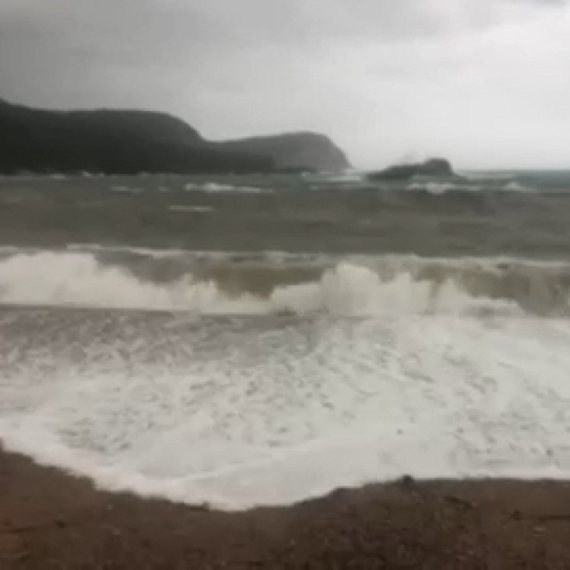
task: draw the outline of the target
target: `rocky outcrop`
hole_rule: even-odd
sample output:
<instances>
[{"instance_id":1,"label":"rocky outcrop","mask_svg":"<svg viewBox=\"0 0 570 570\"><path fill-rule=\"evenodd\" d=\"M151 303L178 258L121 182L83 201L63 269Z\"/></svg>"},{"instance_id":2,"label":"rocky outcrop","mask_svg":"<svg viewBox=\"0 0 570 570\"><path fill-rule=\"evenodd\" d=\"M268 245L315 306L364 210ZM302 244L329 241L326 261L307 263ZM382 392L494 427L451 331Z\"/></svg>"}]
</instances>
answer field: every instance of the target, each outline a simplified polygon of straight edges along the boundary
<instances>
[{"instance_id":1,"label":"rocky outcrop","mask_svg":"<svg viewBox=\"0 0 570 570\"><path fill-rule=\"evenodd\" d=\"M450 162L442 158L434 158L421 163L397 165L380 171L372 172L368 174L368 179L373 181L408 180L416 176L443 177L454 176L454 172Z\"/></svg>"},{"instance_id":2,"label":"rocky outcrop","mask_svg":"<svg viewBox=\"0 0 570 570\"><path fill-rule=\"evenodd\" d=\"M109 174L128 174L162 172L193 174L260 173L286 169L339 170L349 165L342 151L325 136L312 133L301 133L224 142L205 141L195 129L182 121L165 113L124 110L71 111L67 112L33 109L0 101L0 172L11 173L26 171L45 173L95 172Z\"/></svg>"},{"instance_id":3,"label":"rocky outcrop","mask_svg":"<svg viewBox=\"0 0 570 570\"><path fill-rule=\"evenodd\" d=\"M343 170L351 166L345 154L331 139L324 135L310 132L299 132L272 136L255 137L216 143L217 148L267 156L274 160L277 169L284 170L330 171L335 172Z\"/></svg>"}]
</instances>

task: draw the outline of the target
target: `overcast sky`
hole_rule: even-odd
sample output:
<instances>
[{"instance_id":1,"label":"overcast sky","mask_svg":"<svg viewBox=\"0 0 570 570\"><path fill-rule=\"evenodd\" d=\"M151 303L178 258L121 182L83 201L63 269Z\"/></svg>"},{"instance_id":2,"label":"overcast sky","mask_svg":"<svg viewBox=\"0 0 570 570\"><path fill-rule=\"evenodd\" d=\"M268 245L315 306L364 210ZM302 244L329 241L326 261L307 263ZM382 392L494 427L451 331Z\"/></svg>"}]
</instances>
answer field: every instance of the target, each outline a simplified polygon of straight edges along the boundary
<instances>
[{"instance_id":1,"label":"overcast sky","mask_svg":"<svg viewBox=\"0 0 570 570\"><path fill-rule=\"evenodd\" d=\"M359 167L378 167L394 161L437 154L447 156L461 168L570 167L570 2L565 0L0 0L0 97L29 105L60 108L129 107L167 111L187 120L209 138L217 139L295 130L316 130L330 135Z\"/></svg>"}]
</instances>

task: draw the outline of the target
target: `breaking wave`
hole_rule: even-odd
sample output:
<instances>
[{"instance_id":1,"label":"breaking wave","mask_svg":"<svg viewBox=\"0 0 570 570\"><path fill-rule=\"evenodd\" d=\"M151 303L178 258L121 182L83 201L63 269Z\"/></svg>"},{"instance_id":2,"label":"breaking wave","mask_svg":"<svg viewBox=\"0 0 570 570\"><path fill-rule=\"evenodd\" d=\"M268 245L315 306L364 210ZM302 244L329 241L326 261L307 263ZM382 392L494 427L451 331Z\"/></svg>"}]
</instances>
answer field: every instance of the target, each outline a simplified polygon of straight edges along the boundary
<instances>
[{"instance_id":1,"label":"breaking wave","mask_svg":"<svg viewBox=\"0 0 570 570\"><path fill-rule=\"evenodd\" d=\"M450 192L457 192L462 193L473 192L484 193L492 197L493 193L500 195L501 192L510 193L534 193L536 191L515 180L505 182L501 182L492 187L486 187L481 183L476 183L464 181L443 182L439 181L413 182L406 187L406 190L413 192L426 192L433 195L441 195Z\"/></svg>"},{"instance_id":2,"label":"breaking wave","mask_svg":"<svg viewBox=\"0 0 570 570\"><path fill-rule=\"evenodd\" d=\"M535 316L567 316L570 264L508 259L428 259L406 256L352 257L282 254L244 254L130 250L25 251L12 248L0 250L0 431L2 446L92 479L101 487L194 504L206 502L228 510L295 502L339 488L409 475L420 478L473 477L568 477L570 466L567 439L570 355L570 320ZM267 319L196 317L192 314L276 315ZM143 310L60 310L60 305Z\"/></svg>"},{"instance_id":3,"label":"breaking wave","mask_svg":"<svg viewBox=\"0 0 570 570\"><path fill-rule=\"evenodd\" d=\"M214 182L197 183L191 182L185 185L184 189L189 192L193 191L209 193L226 192L251 193L255 194L259 193L268 192L271 190L249 186L238 186L227 184L222 184Z\"/></svg>"},{"instance_id":4,"label":"breaking wave","mask_svg":"<svg viewBox=\"0 0 570 570\"><path fill-rule=\"evenodd\" d=\"M170 257L159 257L134 252L114 255L95 252L10 251L0 257L0 304L73 306L126 309L187 311L203 314L235 314L252 315L275 314L305 315L317 313L344 316L366 316L388 312L411 313L454 313L507 312L562 317L570 314L570 264L498 259L426 259L409 256L357 257L347 259L321 258L255 258L215 255L211 258L179 253Z\"/></svg>"}]
</instances>

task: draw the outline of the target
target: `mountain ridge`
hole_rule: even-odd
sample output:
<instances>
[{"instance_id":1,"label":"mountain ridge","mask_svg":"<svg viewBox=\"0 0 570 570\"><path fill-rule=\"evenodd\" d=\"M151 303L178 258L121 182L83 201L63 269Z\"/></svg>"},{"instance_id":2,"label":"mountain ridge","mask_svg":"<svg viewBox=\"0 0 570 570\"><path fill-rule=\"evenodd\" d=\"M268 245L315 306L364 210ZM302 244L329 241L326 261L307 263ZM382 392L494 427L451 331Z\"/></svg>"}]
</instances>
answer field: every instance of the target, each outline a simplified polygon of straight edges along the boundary
<instances>
[{"instance_id":1,"label":"mountain ridge","mask_svg":"<svg viewBox=\"0 0 570 570\"><path fill-rule=\"evenodd\" d=\"M167 172L185 174L260 173L284 170L341 170L349 163L343 152L325 135L308 131L225 141L208 141L195 128L173 115L167 113L126 109L62 110L38 109L10 103L0 98L0 172L9 173L28 171L44 173L55 172L99 172L107 174L135 174L141 172Z\"/></svg>"}]
</instances>

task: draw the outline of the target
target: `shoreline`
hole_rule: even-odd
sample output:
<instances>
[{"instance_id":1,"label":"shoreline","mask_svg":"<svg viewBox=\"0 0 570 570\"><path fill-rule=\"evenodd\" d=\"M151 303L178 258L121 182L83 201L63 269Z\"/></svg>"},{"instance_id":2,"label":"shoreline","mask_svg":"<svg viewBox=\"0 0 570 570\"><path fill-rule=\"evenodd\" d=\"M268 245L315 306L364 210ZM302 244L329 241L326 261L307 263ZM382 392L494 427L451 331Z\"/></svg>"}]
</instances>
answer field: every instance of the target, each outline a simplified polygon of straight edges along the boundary
<instances>
[{"instance_id":1,"label":"shoreline","mask_svg":"<svg viewBox=\"0 0 570 570\"><path fill-rule=\"evenodd\" d=\"M496 480L415 482L411 477L392 483L373 484L353 490L338 490L328 496L285 507L260 508L245 512L229 513L134 496L97 490L89 480L77 478L54 468L40 466L24 456L0 450L0 565L3 569L54 568L297 568L570 568L570 482Z\"/></svg>"}]
</instances>

